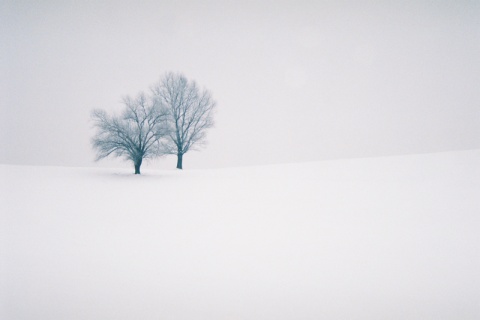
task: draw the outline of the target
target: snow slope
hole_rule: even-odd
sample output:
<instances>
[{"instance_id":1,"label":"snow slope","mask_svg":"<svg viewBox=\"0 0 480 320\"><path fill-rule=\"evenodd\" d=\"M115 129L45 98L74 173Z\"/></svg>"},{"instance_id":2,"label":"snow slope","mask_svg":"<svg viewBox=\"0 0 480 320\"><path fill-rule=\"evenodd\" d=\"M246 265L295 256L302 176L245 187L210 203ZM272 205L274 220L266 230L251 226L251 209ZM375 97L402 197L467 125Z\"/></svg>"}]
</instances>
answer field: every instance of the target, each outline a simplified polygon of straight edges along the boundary
<instances>
[{"instance_id":1,"label":"snow slope","mask_svg":"<svg viewBox=\"0 0 480 320\"><path fill-rule=\"evenodd\" d=\"M35 319L102 319L210 320L377 319L480 319L480 150L433 154L199 171L154 171L143 167L144 175L135 177L130 170L44 167L0 166L1 189L0 320Z\"/></svg>"}]
</instances>

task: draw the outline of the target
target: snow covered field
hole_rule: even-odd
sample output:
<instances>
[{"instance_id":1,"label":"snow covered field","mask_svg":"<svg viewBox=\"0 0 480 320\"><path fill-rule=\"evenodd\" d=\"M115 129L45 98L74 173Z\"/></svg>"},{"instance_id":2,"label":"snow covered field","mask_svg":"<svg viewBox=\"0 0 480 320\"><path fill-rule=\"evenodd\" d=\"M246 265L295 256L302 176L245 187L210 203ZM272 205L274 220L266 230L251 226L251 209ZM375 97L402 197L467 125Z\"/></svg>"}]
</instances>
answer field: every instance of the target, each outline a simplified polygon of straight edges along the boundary
<instances>
[{"instance_id":1,"label":"snow covered field","mask_svg":"<svg viewBox=\"0 0 480 320\"><path fill-rule=\"evenodd\" d=\"M398 319L480 319L480 150L446 153L211 170L157 171L145 165L141 176L132 175L133 169L120 169L0 166L1 210L0 224L0 320L112 319L201 320Z\"/></svg>"}]
</instances>

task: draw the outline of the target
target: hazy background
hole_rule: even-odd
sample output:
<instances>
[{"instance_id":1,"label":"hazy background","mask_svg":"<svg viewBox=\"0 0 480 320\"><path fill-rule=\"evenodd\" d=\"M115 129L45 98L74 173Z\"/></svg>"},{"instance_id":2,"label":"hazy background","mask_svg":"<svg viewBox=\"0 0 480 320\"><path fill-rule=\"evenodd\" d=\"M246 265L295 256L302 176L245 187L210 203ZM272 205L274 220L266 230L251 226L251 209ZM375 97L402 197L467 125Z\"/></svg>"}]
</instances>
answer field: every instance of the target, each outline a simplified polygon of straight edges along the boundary
<instances>
[{"instance_id":1,"label":"hazy background","mask_svg":"<svg viewBox=\"0 0 480 320\"><path fill-rule=\"evenodd\" d=\"M166 71L179 71L211 91L218 104L216 127L209 132L209 146L200 153L188 153L185 157L185 168L203 168L305 161L345 157L372 156L480 148L480 1L475 1L142 1L10 1L0 0L0 127L0 163L17 164L83 166L95 165L89 140L93 133L88 117L92 108L120 110L122 96L135 94L150 87ZM172 156L153 163L155 168L174 168L176 159ZM107 162L100 165L117 165L122 162Z\"/></svg>"}]
</instances>

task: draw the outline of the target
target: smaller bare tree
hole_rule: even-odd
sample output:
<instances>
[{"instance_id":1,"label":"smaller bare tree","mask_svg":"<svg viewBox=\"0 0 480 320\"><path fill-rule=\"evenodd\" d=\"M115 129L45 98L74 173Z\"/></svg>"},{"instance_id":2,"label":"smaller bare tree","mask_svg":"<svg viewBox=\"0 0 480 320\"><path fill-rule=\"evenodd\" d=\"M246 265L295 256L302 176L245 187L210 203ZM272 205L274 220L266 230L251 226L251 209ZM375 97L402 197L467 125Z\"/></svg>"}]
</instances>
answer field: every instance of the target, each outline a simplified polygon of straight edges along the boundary
<instances>
[{"instance_id":1,"label":"smaller bare tree","mask_svg":"<svg viewBox=\"0 0 480 320\"><path fill-rule=\"evenodd\" d=\"M162 148L161 139L168 134L167 117L167 110L163 108L152 98L141 93L134 99L127 97L122 100L126 108L120 116L109 116L104 110L96 109L92 111L92 118L97 131L91 142L94 149L97 153L96 160L100 160L109 156L122 157L126 160L134 162L135 174L140 174L140 167L144 159L156 157L162 155Z\"/></svg>"},{"instance_id":2,"label":"smaller bare tree","mask_svg":"<svg viewBox=\"0 0 480 320\"><path fill-rule=\"evenodd\" d=\"M189 151L201 146L205 144L206 133L207 129L213 126L213 112L216 104L208 90L200 90L195 81L189 81L183 74L167 73L152 89L153 95L168 111L169 134L164 144L166 153L177 155L177 169L183 169L183 155Z\"/></svg>"}]
</instances>

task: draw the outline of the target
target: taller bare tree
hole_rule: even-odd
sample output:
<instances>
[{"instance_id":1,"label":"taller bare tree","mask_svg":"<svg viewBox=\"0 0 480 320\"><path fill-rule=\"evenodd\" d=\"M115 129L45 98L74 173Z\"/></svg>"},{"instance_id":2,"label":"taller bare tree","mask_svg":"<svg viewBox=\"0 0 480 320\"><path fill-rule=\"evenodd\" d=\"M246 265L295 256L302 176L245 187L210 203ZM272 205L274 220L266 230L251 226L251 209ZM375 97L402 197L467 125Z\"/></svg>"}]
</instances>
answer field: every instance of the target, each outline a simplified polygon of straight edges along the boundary
<instances>
[{"instance_id":1,"label":"taller bare tree","mask_svg":"<svg viewBox=\"0 0 480 320\"><path fill-rule=\"evenodd\" d=\"M122 157L133 162L135 170L135 174L140 174L140 167L144 159L158 156L162 154L162 150L161 139L167 135L168 131L167 116L168 112L153 98L141 93L134 99L127 97L122 100L126 107L120 116L109 116L104 110L96 109L92 111L92 118L97 131L91 142L93 147L97 153L96 161L102 159L111 155L117 157Z\"/></svg>"},{"instance_id":2,"label":"taller bare tree","mask_svg":"<svg viewBox=\"0 0 480 320\"><path fill-rule=\"evenodd\" d=\"M170 132L164 146L167 153L177 155L177 169L183 169L183 155L189 151L194 150L205 144L206 130L214 125L213 112L216 104L208 90L198 88L197 84L193 81L189 81L183 74L168 73L151 89L154 95L161 105L168 109L168 120Z\"/></svg>"}]
</instances>

